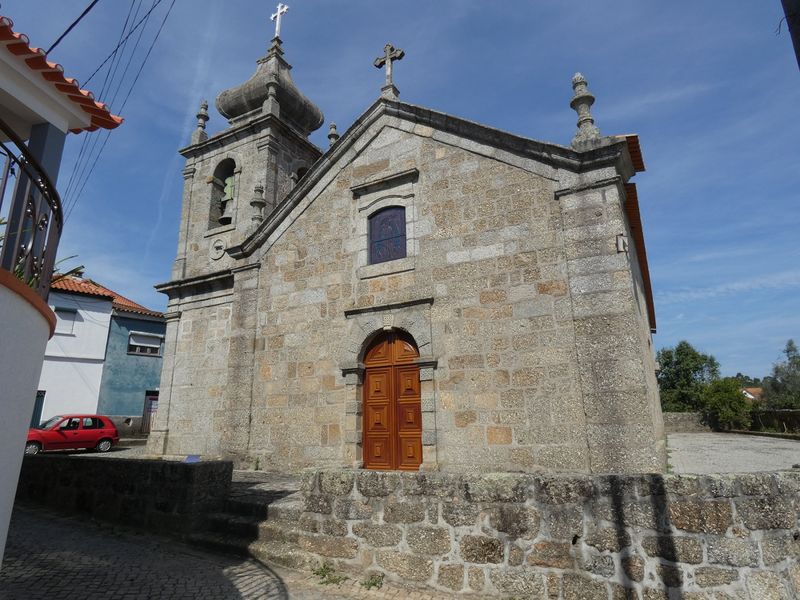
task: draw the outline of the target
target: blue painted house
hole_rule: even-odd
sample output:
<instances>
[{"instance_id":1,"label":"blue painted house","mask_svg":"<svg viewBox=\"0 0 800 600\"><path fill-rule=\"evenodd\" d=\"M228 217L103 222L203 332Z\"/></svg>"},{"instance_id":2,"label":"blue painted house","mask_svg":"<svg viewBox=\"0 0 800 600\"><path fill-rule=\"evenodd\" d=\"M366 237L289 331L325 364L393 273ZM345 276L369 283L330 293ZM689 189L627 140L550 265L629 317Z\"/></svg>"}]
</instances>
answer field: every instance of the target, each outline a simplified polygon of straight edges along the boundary
<instances>
[{"instance_id":1,"label":"blue painted house","mask_svg":"<svg viewBox=\"0 0 800 600\"><path fill-rule=\"evenodd\" d=\"M166 326L163 314L151 311L136 310L114 302L109 329L107 346L98 402L98 413L113 416L140 416L148 410L145 399L157 397L162 363L163 343Z\"/></svg>"}]
</instances>

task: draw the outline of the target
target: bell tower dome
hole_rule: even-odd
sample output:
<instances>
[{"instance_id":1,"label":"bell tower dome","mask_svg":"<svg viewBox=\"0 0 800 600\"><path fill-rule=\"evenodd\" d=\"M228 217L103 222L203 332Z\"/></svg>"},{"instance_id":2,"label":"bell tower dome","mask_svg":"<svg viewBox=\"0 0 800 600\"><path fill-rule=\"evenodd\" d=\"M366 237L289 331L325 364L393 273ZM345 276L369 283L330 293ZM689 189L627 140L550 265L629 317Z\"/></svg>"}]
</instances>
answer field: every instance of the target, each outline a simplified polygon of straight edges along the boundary
<instances>
[{"instance_id":1,"label":"bell tower dome","mask_svg":"<svg viewBox=\"0 0 800 600\"><path fill-rule=\"evenodd\" d=\"M277 29L267 54L258 60L255 72L247 81L219 93L216 99L217 111L228 120L226 128L213 135L206 134L206 124L209 120L207 103L203 102L197 115L198 123L189 146L179 151L186 158L184 200L178 255L173 270L173 279L191 278L235 267L237 262L225 250L238 244L266 219L322 153L307 137L325 122L321 110L299 90L291 76L291 66L285 59L281 40Z\"/></svg>"}]
</instances>

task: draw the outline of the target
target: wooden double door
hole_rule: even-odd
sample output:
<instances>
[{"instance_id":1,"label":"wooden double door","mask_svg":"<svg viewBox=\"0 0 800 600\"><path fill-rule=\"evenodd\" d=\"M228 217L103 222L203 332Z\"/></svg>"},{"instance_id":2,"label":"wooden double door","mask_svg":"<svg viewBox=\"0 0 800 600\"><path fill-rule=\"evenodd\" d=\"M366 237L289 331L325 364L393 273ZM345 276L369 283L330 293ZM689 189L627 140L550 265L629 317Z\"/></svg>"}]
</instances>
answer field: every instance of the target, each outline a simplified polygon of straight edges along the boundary
<instances>
[{"instance_id":1,"label":"wooden double door","mask_svg":"<svg viewBox=\"0 0 800 600\"><path fill-rule=\"evenodd\" d=\"M418 470L422 460L421 432L422 428L419 368L415 363L419 353L411 337L400 333L393 332L382 335L371 344L365 356L364 399L364 438L363 442L364 468L383 470Z\"/></svg>"}]
</instances>

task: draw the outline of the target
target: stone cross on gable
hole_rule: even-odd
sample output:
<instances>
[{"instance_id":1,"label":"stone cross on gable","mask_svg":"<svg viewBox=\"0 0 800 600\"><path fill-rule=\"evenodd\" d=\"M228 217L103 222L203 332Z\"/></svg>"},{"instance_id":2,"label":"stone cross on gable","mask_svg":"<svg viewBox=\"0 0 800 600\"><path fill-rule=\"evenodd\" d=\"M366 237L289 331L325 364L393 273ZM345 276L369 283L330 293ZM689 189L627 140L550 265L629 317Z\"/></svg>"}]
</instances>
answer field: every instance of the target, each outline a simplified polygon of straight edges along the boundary
<instances>
[{"instance_id":1,"label":"stone cross on gable","mask_svg":"<svg viewBox=\"0 0 800 600\"><path fill-rule=\"evenodd\" d=\"M392 63L403 58L405 54L403 50L394 48L391 43L387 43L384 48L384 55L375 59L374 66L378 68L386 67L386 80L385 84L382 88L382 95L389 98L396 98L399 92L393 83L392 72Z\"/></svg>"},{"instance_id":2,"label":"stone cross on gable","mask_svg":"<svg viewBox=\"0 0 800 600\"><path fill-rule=\"evenodd\" d=\"M275 38L279 38L280 36L282 16L284 14L288 11L289 7L285 4L279 3L277 7L276 13L272 14L270 18L273 21L275 21Z\"/></svg>"}]
</instances>

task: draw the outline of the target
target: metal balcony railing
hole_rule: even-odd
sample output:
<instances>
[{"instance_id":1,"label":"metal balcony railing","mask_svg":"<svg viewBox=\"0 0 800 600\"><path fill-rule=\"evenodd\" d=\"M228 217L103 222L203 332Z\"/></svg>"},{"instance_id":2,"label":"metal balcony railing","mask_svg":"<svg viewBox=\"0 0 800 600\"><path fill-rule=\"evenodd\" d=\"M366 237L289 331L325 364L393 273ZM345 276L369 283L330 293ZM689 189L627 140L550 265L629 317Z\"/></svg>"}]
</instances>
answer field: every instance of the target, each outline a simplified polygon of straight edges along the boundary
<instances>
[{"instance_id":1,"label":"metal balcony railing","mask_svg":"<svg viewBox=\"0 0 800 600\"><path fill-rule=\"evenodd\" d=\"M28 150L25 144L4 121L0 118L0 141L0 154L0 158L4 163L0 182L0 267L13 273L46 300L48 295L59 241L63 225L63 215L60 198L46 172ZM9 185L11 179L16 180L12 190Z\"/></svg>"}]
</instances>

